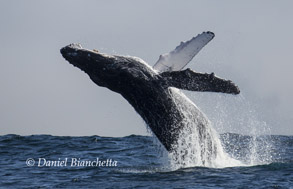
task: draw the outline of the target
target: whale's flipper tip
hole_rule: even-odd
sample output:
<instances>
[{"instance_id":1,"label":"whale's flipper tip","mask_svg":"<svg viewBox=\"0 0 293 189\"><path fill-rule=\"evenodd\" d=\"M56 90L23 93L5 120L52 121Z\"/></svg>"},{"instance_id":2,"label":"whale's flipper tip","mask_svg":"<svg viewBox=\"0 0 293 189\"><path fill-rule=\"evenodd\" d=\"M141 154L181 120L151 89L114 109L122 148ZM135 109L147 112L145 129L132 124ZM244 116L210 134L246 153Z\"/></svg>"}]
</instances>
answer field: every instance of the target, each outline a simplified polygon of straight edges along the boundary
<instances>
[{"instance_id":1,"label":"whale's flipper tip","mask_svg":"<svg viewBox=\"0 0 293 189\"><path fill-rule=\"evenodd\" d=\"M159 72L173 71L177 71L182 70L205 45L214 38L215 34L210 31L206 31L208 32L203 32L194 37L188 41L182 42L172 51L163 55L161 55L159 59L153 67L153 68Z\"/></svg>"}]
</instances>

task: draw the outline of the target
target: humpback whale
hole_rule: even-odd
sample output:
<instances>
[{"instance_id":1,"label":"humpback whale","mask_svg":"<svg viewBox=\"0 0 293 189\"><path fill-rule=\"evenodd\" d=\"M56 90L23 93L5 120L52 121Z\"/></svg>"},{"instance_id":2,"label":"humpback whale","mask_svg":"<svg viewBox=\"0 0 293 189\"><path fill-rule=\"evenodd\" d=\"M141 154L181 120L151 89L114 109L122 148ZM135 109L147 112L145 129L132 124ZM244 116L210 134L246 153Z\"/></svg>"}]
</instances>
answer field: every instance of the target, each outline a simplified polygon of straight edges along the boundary
<instances>
[{"instance_id":1,"label":"humpback whale","mask_svg":"<svg viewBox=\"0 0 293 189\"><path fill-rule=\"evenodd\" d=\"M210 142L203 142L209 140L212 136L208 131L209 127L207 118L192 101L187 98L179 89L194 91L207 92L217 92L233 94L239 94L240 90L232 81L223 79L217 76L213 73L209 74L196 72L190 69L182 70L205 45L214 37L214 33L210 32L203 32L190 40L182 43L172 51L162 55L153 67L150 66L140 58L130 56L110 55L102 53L96 50L83 49L80 44L71 44L62 48L60 51L62 55L69 63L85 72L96 85L104 87L122 95L142 118L167 151L173 152L179 144L179 140L183 130L190 129L191 124L197 131L202 144L206 144L206 152L201 152L210 154L216 147ZM188 137L188 134L183 136Z\"/></svg>"}]
</instances>

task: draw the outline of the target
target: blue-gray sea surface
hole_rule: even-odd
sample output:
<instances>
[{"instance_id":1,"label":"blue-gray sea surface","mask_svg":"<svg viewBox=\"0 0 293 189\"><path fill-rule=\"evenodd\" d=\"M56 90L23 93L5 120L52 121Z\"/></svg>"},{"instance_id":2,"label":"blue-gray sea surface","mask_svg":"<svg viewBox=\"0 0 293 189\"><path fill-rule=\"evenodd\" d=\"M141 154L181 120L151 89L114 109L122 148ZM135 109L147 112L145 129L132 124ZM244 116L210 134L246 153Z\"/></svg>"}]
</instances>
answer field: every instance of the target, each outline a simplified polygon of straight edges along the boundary
<instances>
[{"instance_id":1,"label":"blue-gray sea surface","mask_svg":"<svg viewBox=\"0 0 293 189\"><path fill-rule=\"evenodd\" d=\"M151 136L141 136L133 135L119 138L115 137L107 137L93 136L79 137L40 135L25 136L13 135L0 136L0 186L3 188L215 188L293 188L293 136L265 136L273 146L270 148L271 162L266 164L251 166L220 168L192 167L170 170L164 168L166 165L162 159L160 151ZM251 137L234 134L227 134L220 135L225 149L228 153L237 153L238 158L245 157L252 152L248 149L252 146L247 142Z\"/></svg>"}]
</instances>

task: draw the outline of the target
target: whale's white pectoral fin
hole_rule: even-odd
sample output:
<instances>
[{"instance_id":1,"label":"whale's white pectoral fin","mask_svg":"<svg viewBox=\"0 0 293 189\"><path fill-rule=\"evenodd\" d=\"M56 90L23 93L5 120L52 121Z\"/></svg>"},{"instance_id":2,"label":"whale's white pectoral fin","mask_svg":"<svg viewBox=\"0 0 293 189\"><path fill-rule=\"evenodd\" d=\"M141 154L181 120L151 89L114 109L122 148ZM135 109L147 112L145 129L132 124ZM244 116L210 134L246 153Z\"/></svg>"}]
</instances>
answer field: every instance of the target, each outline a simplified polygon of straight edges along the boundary
<instances>
[{"instance_id":1,"label":"whale's white pectoral fin","mask_svg":"<svg viewBox=\"0 0 293 189\"><path fill-rule=\"evenodd\" d=\"M179 46L177 46L174 50L169 53L164 54L160 55L159 59L153 67L156 70L160 72L173 71L178 71L184 68L193 58L206 44L214 38L214 33L210 32L202 32L204 33L198 35L190 40L185 42L181 42Z\"/></svg>"}]
</instances>

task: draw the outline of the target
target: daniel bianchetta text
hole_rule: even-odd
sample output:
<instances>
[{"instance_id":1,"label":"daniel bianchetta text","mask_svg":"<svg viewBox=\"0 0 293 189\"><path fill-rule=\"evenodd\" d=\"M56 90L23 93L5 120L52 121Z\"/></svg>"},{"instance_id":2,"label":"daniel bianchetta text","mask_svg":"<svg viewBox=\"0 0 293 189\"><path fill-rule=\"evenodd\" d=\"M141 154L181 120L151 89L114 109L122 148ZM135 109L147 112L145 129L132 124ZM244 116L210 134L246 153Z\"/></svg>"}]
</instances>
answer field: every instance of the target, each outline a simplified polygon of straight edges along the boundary
<instances>
[{"instance_id":1,"label":"daniel bianchetta text","mask_svg":"<svg viewBox=\"0 0 293 189\"><path fill-rule=\"evenodd\" d=\"M62 158L64 159L58 158L58 160L48 160L45 158L38 158L36 162L33 158L30 158L26 160L27 166L33 166L35 165L39 167L67 167L65 166L74 167L116 167L118 163L117 161L111 159L101 160L98 158L97 158L93 160L83 160L79 158Z\"/></svg>"}]
</instances>

